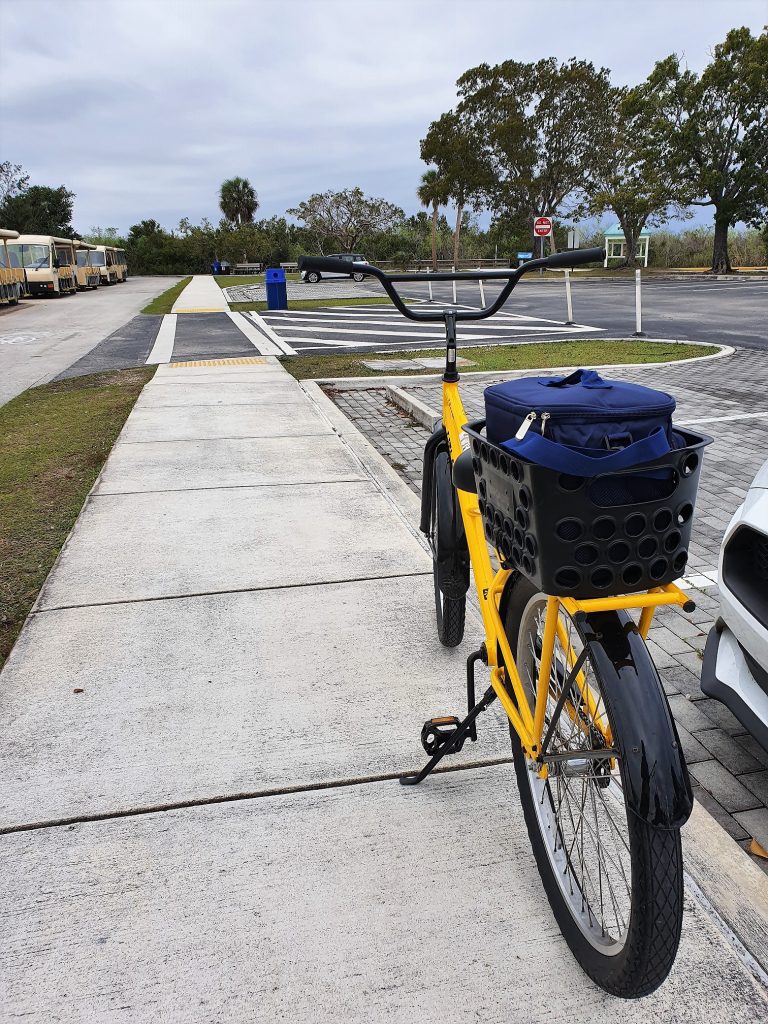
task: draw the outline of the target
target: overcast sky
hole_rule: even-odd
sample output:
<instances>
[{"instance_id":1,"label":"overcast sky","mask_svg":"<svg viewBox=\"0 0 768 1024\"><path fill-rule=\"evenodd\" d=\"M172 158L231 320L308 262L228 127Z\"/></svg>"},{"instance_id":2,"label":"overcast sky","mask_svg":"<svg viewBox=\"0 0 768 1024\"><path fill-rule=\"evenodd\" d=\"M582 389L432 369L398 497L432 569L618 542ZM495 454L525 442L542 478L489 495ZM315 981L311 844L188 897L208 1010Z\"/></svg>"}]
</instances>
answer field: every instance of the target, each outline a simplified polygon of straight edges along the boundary
<instances>
[{"instance_id":1,"label":"overcast sky","mask_svg":"<svg viewBox=\"0 0 768 1024\"><path fill-rule=\"evenodd\" d=\"M466 69L483 62L580 57L611 68L617 85L644 79L655 61L676 50L698 71L731 26L748 25L756 34L768 20L768 0L397 0L52 0L0 0L0 58L3 70L0 97L0 158L24 165L34 184L66 185L76 193L74 226L83 233L93 225L127 227L148 216L173 229L181 218L218 220L217 193L222 179L236 174L250 178L262 203L258 216L280 214L314 192L357 185L414 213L419 208L414 193L422 170L418 143L429 123L455 103L455 80Z\"/></svg>"}]
</instances>

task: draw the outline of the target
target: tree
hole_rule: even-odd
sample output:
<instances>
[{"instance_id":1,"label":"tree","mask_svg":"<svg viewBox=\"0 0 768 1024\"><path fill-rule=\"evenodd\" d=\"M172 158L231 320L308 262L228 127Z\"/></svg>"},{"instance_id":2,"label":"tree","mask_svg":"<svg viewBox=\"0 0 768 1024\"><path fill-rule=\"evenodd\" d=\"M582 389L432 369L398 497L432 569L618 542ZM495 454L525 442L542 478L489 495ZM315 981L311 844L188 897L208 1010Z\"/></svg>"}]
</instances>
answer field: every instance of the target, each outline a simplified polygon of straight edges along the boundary
<instances>
[{"instance_id":1,"label":"tree","mask_svg":"<svg viewBox=\"0 0 768 1024\"><path fill-rule=\"evenodd\" d=\"M114 227L110 227L92 226L87 233L83 236L84 240L90 243L95 244L117 245L122 246L122 240L119 235L118 229Z\"/></svg>"},{"instance_id":2,"label":"tree","mask_svg":"<svg viewBox=\"0 0 768 1024\"><path fill-rule=\"evenodd\" d=\"M257 194L248 180L240 177L234 177L223 182L220 189L219 207L228 221L237 226L252 223L255 214L259 207Z\"/></svg>"},{"instance_id":3,"label":"tree","mask_svg":"<svg viewBox=\"0 0 768 1024\"><path fill-rule=\"evenodd\" d=\"M29 175L24 173L22 165L13 164L9 161L1 161L0 166L0 207L4 206L7 200L22 193L29 187Z\"/></svg>"},{"instance_id":4,"label":"tree","mask_svg":"<svg viewBox=\"0 0 768 1024\"><path fill-rule=\"evenodd\" d=\"M359 187L338 192L328 191L322 194L315 194L295 208L286 211L302 222L315 238L322 253L328 243L350 252L355 250L364 236L377 232L386 231L396 226L404 217L403 210L381 198L367 197Z\"/></svg>"},{"instance_id":5,"label":"tree","mask_svg":"<svg viewBox=\"0 0 768 1024\"><path fill-rule=\"evenodd\" d=\"M473 135L456 112L450 111L431 124L420 146L422 161L435 164L443 190L456 207L456 222L454 232L453 265L458 266L461 230L465 205L472 200L475 205L481 205L484 187L489 185L489 169L487 163L478 158L478 149Z\"/></svg>"},{"instance_id":6,"label":"tree","mask_svg":"<svg viewBox=\"0 0 768 1024\"><path fill-rule=\"evenodd\" d=\"M153 219L146 219L133 226L129 229L129 237L132 241L140 237L158 235L166 235L159 222Z\"/></svg>"},{"instance_id":7,"label":"tree","mask_svg":"<svg viewBox=\"0 0 768 1024\"><path fill-rule=\"evenodd\" d=\"M660 226L672 217L683 218L689 215L685 209L692 197L686 184L670 178L665 171L661 157L648 142L652 124L658 113L654 93L642 88L629 90L624 88L612 90L609 100L604 142L600 152L600 159L585 187L587 199L580 211L598 217L610 209L615 214L624 233L626 254L623 266L633 266L636 261L636 251L640 236L647 225Z\"/></svg>"},{"instance_id":8,"label":"tree","mask_svg":"<svg viewBox=\"0 0 768 1024\"><path fill-rule=\"evenodd\" d=\"M446 187L438 171L434 169L428 169L422 176L420 185L417 191L417 195L421 204L426 208L432 207L431 237L432 269L437 271L437 230L439 214L439 208L449 202Z\"/></svg>"},{"instance_id":9,"label":"tree","mask_svg":"<svg viewBox=\"0 0 768 1024\"><path fill-rule=\"evenodd\" d=\"M604 136L610 88L608 69L596 70L591 63L574 59L560 66L553 57L533 63L510 61L491 67L485 63L464 73L457 82L460 98L457 113L476 159L486 164L484 192L494 213L526 217L533 238L532 225L535 215L555 216L569 200L578 200L590 179Z\"/></svg>"},{"instance_id":10,"label":"tree","mask_svg":"<svg viewBox=\"0 0 768 1024\"><path fill-rule=\"evenodd\" d=\"M71 223L74 194L63 185L55 189L42 186L32 186L22 192L7 199L0 208L0 221L5 227L27 234L45 234L71 238L75 233Z\"/></svg>"},{"instance_id":11,"label":"tree","mask_svg":"<svg viewBox=\"0 0 768 1024\"><path fill-rule=\"evenodd\" d=\"M715 47L713 59L700 76L681 67L680 58L674 54L657 63L645 86L646 92L655 93L658 112L653 128L653 142L664 163L667 175L685 183L693 194L692 205L713 207L715 227L711 270L717 274L731 273L728 245L728 229L740 221L757 227L765 219L768 208L768 31L755 38L747 27L730 30L724 42Z\"/></svg>"}]
</instances>

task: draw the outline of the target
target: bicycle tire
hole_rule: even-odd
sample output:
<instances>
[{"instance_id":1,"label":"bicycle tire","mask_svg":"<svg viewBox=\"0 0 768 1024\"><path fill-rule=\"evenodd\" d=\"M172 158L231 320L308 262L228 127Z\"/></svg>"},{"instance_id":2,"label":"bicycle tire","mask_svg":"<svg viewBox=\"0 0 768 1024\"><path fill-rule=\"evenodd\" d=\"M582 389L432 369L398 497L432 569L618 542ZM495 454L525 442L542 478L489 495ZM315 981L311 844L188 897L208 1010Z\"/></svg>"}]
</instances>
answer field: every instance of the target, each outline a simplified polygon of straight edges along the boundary
<instances>
[{"instance_id":1,"label":"bicycle tire","mask_svg":"<svg viewBox=\"0 0 768 1024\"><path fill-rule=\"evenodd\" d=\"M566 851L567 836L561 825L557 825L555 842L542 822L553 815L556 798L552 788L560 785L551 777L544 783L530 770L517 735L510 726L515 768L523 811L536 862L551 908L563 935L580 966L594 982L609 993L624 998L638 998L653 992L666 978L674 962L680 938L683 908L683 864L679 829L664 830L652 827L625 806L627 861L630 871L631 884L625 935L611 945L585 925L594 912L588 909L590 884L585 880L583 856L585 829L581 826L582 860L580 885L576 878L570 879L566 893L566 875L579 873L574 868L574 839L570 851ZM527 579L519 576L506 606L505 629L523 679L525 656L523 645L531 641L530 609L546 599ZM589 655L584 670L593 673L598 686L605 685ZM592 790L599 785L597 772L591 768L583 774ZM623 793L624 769L618 759L619 790ZM568 865L561 872L556 868L555 858ZM537 789L546 793L537 807ZM615 723L609 721L616 748ZM574 732L583 731L583 723L576 722ZM535 642L530 646L535 664ZM586 796L580 806L583 818ZM561 668L558 678L562 683L564 673ZM607 707L601 713L610 718Z\"/></svg>"},{"instance_id":2,"label":"bicycle tire","mask_svg":"<svg viewBox=\"0 0 768 1024\"><path fill-rule=\"evenodd\" d=\"M433 475L430 523L430 533L433 556L433 572L437 633L441 644L449 649L457 646L463 641L466 612L466 594L456 594L457 583L454 578L455 568L443 566L437 556L441 548L439 537L441 530L448 530L451 525L446 519L460 515L452 481L451 462L447 452L442 450L436 457Z\"/></svg>"}]
</instances>

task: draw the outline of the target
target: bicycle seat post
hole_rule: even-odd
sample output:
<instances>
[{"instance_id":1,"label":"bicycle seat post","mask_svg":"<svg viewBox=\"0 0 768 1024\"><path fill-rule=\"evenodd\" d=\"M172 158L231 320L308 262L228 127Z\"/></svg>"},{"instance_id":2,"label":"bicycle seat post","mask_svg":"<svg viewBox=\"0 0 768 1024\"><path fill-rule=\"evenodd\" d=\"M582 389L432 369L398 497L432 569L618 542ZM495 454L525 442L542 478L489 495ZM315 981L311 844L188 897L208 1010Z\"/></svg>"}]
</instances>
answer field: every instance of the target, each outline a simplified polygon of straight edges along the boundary
<instances>
[{"instance_id":1,"label":"bicycle seat post","mask_svg":"<svg viewBox=\"0 0 768 1024\"><path fill-rule=\"evenodd\" d=\"M446 365L442 380L447 383L459 381L459 375L457 371L456 326L456 315L455 310L445 310L444 315L446 335Z\"/></svg>"}]
</instances>

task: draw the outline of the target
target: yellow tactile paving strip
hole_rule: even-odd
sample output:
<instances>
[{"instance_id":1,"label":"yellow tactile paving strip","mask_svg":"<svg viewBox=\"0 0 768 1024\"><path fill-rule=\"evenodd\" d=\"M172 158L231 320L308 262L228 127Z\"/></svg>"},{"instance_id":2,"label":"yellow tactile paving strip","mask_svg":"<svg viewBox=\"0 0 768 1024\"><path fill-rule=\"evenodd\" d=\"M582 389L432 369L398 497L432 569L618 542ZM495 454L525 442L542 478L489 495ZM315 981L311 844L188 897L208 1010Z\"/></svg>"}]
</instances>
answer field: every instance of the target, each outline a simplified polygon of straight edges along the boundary
<instances>
[{"instance_id":1,"label":"yellow tactile paving strip","mask_svg":"<svg viewBox=\"0 0 768 1024\"><path fill-rule=\"evenodd\" d=\"M222 366L239 365L264 365L268 361L266 357L245 357L241 358L231 358L208 360L200 360L170 363L166 364L169 369L175 369L189 367Z\"/></svg>"}]
</instances>

